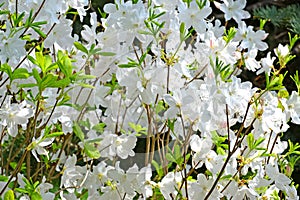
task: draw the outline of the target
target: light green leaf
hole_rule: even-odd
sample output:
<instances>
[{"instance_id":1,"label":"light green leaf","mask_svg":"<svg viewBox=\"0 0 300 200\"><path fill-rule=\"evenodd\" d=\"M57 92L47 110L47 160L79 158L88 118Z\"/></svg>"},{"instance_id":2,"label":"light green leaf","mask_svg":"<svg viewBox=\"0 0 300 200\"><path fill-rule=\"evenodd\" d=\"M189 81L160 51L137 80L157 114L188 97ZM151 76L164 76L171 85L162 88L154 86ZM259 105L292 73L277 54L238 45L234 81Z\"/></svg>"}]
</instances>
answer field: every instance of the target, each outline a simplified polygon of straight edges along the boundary
<instances>
[{"instance_id":1,"label":"light green leaf","mask_svg":"<svg viewBox=\"0 0 300 200\"><path fill-rule=\"evenodd\" d=\"M54 81L48 84L47 87L58 88L64 88L68 86L71 82L69 78L66 78L61 80L55 81Z\"/></svg>"},{"instance_id":2,"label":"light green leaf","mask_svg":"<svg viewBox=\"0 0 300 200\"><path fill-rule=\"evenodd\" d=\"M64 134L64 132L54 132L50 134L49 133L46 137L45 135L45 138L51 138L60 136Z\"/></svg>"},{"instance_id":3,"label":"light green leaf","mask_svg":"<svg viewBox=\"0 0 300 200\"><path fill-rule=\"evenodd\" d=\"M16 69L13 71L11 79L13 80L16 79L28 79L26 78L30 77L30 75L27 69L23 68L20 68Z\"/></svg>"},{"instance_id":4,"label":"light green leaf","mask_svg":"<svg viewBox=\"0 0 300 200\"><path fill-rule=\"evenodd\" d=\"M177 163L175 158L174 158L172 154L168 153L166 155L166 159L171 162Z\"/></svg>"},{"instance_id":5,"label":"light green leaf","mask_svg":"<svg viewBox=\"0 0 300 200\"><path fill-rule=\"evenodd\" d=\"M34 192L30 195L31 199L32 200L43 200L42 196L37 192Z\"/></svg>"},{"instance_id":6,"label":"light green leaf","mask_svg":"<svg viewBox=\"0 0 300 200\"><path fill-rule=\"evenodd\" d=\"M75 43L74 41L74 46L79 50L85 53L86 54L88 54L88 49L87 51L86 47L84 47L81 43L76 41Z\"/></svg>"},{"instance_id":7,"label":"light green leaf","mask_svg":"<svg viewBox=\"0 0 300 200\"><path fill-rule=\"evenodd\" d=\"M38 85L40 84L42 80L37 69L35 68L33 68L32 71L32 73Z\"/></svg>"},{"instance_id":8,"label":"light green leaf","mask_svg":"<svg viewBox=\"0 0 300 200\"><path fill-rule=\"evenodd\" d=\"M99 52L98 54L102 56L112 56L117 55L115 53L111 52Z\"/></svg>"},{"instance_id":9,"label":"light green leaf","mask_svg":"<svg viewBox=\"0 0 300 200\"><path fill-rule=\"evenodd\" d=\"M8 73L7 74L11 80L12 78L12 71L11 66L6 63L5 63L1 65L0 70L1 71L6 72L4 73Z\"/></svg>"},{"instance_id":10,"label":"light green leaf","mask_svg":"<svg viewBox=\"0 0 300 200\"><path fill-rule=\"evenodd\" d=\"M13 190L8 190L5 194L4 196L4 200L14 200L15 198Z\"/></svg>"},{"instance_id":11,"label":"light green leaf","mask_svg":"<svg viewBox=\"0 0 300 200\"><path fill-rule=\"evenodd\" d=\"M93 145L93 143L86 142L85 144L84 142L84 151L89 158L96 159L100 158L100 153L98 149Z\"/></svg>"},{"instance_id":12,"label":"light green leaf","mask_svg":"<svg viewBox=\"0 0 300 200\"><path fill-rule=\"evenodd\" d=\"M74 122L73 129L74 132L77 137L82 141L84 140L84 134L81 129L79 125L77 124L79 123Z\"/></svg>"},{"instance_id":13,"label":"light green leaf","mask_svg":"<svg viewBox=\"0 0 300 200\"><path fill-rule=\"evenodd\" d=\"M133 68L138 66L138 64L136 63L131 63L133 64L129 63L127 64L119 64L118 67L121 68Z\"/></svg>"},{"instance_id":14,"label":"light green leaf","mask_svg":"<svg viewBox=\"0 0 300 200\"><path fill-rule=\"evenodd\" d=\"M43 32L38 28L34 26L30 27L43 38L46 38L46 34Z\"/></svg>"}]
</instances>

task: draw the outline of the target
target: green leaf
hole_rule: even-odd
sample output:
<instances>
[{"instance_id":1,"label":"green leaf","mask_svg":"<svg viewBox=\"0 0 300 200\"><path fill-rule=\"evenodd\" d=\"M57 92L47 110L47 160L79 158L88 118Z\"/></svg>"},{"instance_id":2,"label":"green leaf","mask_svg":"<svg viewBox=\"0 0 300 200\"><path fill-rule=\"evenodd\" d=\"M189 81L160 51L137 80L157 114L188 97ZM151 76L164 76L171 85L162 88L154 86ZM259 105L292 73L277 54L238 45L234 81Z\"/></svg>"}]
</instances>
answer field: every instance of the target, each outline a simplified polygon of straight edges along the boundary
<instances>
[{"instance_id":1,"label":"green leaf","mask_svg":"<svg viewBox=\"0 0 300 200\"><path fill-rule=\"evenodd\" d=\"M42 72L45 72L44 65L45 67L45 59L43 53L39 51L38 50L35 54L36 58L35 58L38 64L37 64L42 70Z\"/></svg>"},{"instance_id":2,"label":"green leaf","mask_svg":"<svg viewBox=\"0 0 300 200\"><path fill-rule=\"evenodd\" d=\"M182 22L180 25L180 30L179 28L180 32L180 41L184 41L185 35L185 31L186 33L185 28L185 23Z\"/></svg>"},{"instance_id":3,"label":"green leaf","mask_svg":"<svg viewBox=\"0 0 300 200\"><path fill-rule=\"evenodd\" d=\"M57 63L53 63L49 65L46 67L46 70L47 72L58 68L58 67Z\"/></svg>"},{"instance_id":4,"label":"green leaf","mask_svg":"<svg viewBox=\"0 0 300 200\"><path fill-rule=\"evenodd\" d=\"M38 86L38 84L32 83L29 83L25 84L21 84L17 87L22 88L32 88Z\"/></svg>"},{"instance_id":5,"label":"green leaf","mask_svg":"<svg viewBox=\"0 0 300 200\"><path fill-rule=\"evenodd\" d=\"M11 80L18 79L28 79L26 78L30 77L30 75L27 69L23 68L18 68L14 70L12 74Z\"/></svg>"},{"instance_id":6,"label":"green leaf","mask_svg":"<svg viewBox=\"0 0 300 200\"><path fill-rule=\"evenodd\" d=\"M79 50L85 53L86 54L88 54L88 49L87 51L86 47L84 47L81 43L76 41L75 43L74 41L74 46Z\"/></svg>"},{"instance_id":7,"label":"green leaf","mask_svg":"<svg viewBox=\"0 0 300 200\"><path fill-rule=\"evenodd\" d=\"M40 84L42 80L37 69L35 68L33 68L32 71L33 76L35 79L38 85Z\"/></svg>"},{"instance_id":8,"label":"green leaf","mask_svg":"<svg viewBox=\"0 0 300 200\"><path fill-rule=\"evenodd\" d=\"M0 175L0 182L7 182L8 181L8 177L6 176Z\"/></svg>"},{"instance_id":9,"label":"green leaf","mask_svg":"<svg viewBox=\"0 0 300 200\"><path fill-rule=\"evenodd\" d=\"M47 21L38 21L40 22L36 22L32 23L32 27L33 26L39 27L40 25L44 25L48 23Z\"/></svg>"},{"instance_id":10,"label":"green leaf","mask_svg":"<svg viewBox=\"0 0 300 200\"><path fill-rule=\"evenodd\" d=\"M96 88L92 85L81 82L79 82L78 85L84 88L88 88L93 89Z\"/></svg>"},{"instance_id":11,"label":"green leaf","mask_svg":"<svg viewBox=\"0 0 300 200\"><path fill-rule=\"evenodd\" d=\"M257 139L254 144L254 148L258 150L258 148L257 147L266 139L261 137Z\"/></svg>"},{"instance_id":12,"label":"green leaf","mask_svg":"<svg viewBox=\"0 0 300 200\"><path fill-rule=\"evenodd\" d=\"M60 136L64 134L64 132L54 132L50 134L49 133L46 137L45 135L45 138L51 138Z\"/></svg>"},{"instance_id":13,"label":"green leaf","mask_svg":"<svg viewBox=\"0 0 300 200\"><path fill-rule=\"evenodd\" d=\"M226 154L225 150L221 147L217 147L217 149L216 150L218 155L226 155Z\"/></svg>"},{"instance_id":14,"label":"green leaf","mask_svg":"<svg viewBox=\"0 0 300 200\"><path fill-rule=\"evenodd\" d=\"M82 73L78 74L80 73L76 73L75 75L74 73L74 76L69 77L73 79L74 78L77 80L82 80L91 79L95 79L96 77L96 76L84 74Z\"/></svg>"},{"instance_id":15,"label":"green leaf","mask_svg":"<svg viewBox=\"0 0 300 200\"><path fill-rule=\"evenodd\" d=\"M137 67L137 64L119 64L118 67L121 68L132 68Z\"/></svg>"},{"instance_id":16,"label":"green leaf","mask_svg":"<svg viewBox=\"0 0 300 200\"><path fill-rule=\"evenodd\" d=\"M111 52L99 52L98 54L102 56L112 56L117 55L115 53Z\"/></svg>"},{"instance_id":17,"label":"green leaf","mask_svg":"<svg viewBox=\"0 0 300 200\"><path fill-rule=\"evenodd\" d=\"M33 64L38 66L39 65L36 59L29 55L27 55L27 57Z\"/></svg>"},{"instance_id":18,"label":"green leaf","mask_svg":"<svg viewBox=\"0 0 300 200\"><path fill-rule=\"evenodd\" d=\"M74 132L77 137L82 141L84 141L84 134L81 129L77 122L74 122L73 129Z\"/></svg>"},{"instance_id":19,"label":"green leaf","mask_svg":"<svg viewBox=\"0 0 300 200\"><path fill-rule=\"evenodd\" d=\"M44 76L41 82L41 86L40 84L42 90L43 90L48 87L50 87L55 84L55 83L57 80L58 76L51 73L47 73L49 74L46 74L45 78Z\"/></svg>"},{"instance_id":20,"label":"green leaf","mask_svg":"<svg viewBox=\"0 0 300 200\"><path fill-rule=\"evenodd\" d=\"M277 75L279 76L273 76L270 82L265 82L267 83L266 88L268 90L279 90L285 87L283 85L284 75L282 74Z\"/></svg>"},{"instance_id":21,"label":"green leaf","mask_svg":"<svg viewBox=\"0 0 300 200\"><path fill-rule=\"evenodd\" d=\"M177 162L175 163L180 164L182 163L177 163L182 159L184 158L181 156L181 150L179 145L177 143L174 148L174 156Z\"/></svg>"},{"instance_id":22,"label":"green leaf","mask_svg":"<svg viewBox=\"0 0 300 200\"><path fill-rule=\"evenodd\" d=\"M4 196L4 200L14 200L15 198L13 190L8 190L5 194Z\"/></svg>"},{"instance_id":23,"label":"green leaf","mask_svg":"<svg viewBox=\"0 0 300 200\"><path fill-rule=\"evenodd\" d=\"M46 34L38 28L33 26L31 28L39 35L43 38L46 38Z\"/></svg>"},{"instance_id":24,"label":"green leaf","mask_svg":"<svg viewBox=\"0 0 300 200\"><path fill-rule=\"evenodd\" d=\"M255 149L254 148L254 137L253 133L249 133L247 136L247 142L250 149L251 150Z\"/></svg>"},{"instance_id":25,"label":"green leaf","mask_svg":"<svg viewBox=\"0 0 300 200\"><path fill-rule=\"evenodd\" d=\"M12 81L12 71L11 66L6 63L5 63L1 65L0 70L1 71L5 72L9 77Z\"/></svg>"},{"instance_id":26,"label":"green leaf","mask_svg":"<svg viewBox=\"0 0 300 200\"><path fill-rule=\"evenodd\" d=\"M58 88L64 88L68 86L71 82L72 81L68 78L66 78L61 80L50 82L52 83L49 83L47 87Z\"/></svg>"},{"instance_id":27,"label":"green leaf","mask_svg":"<svg viewBox=\"0 0 300 200\"><path fill-rule=\"evenodd\" d=\"M104 127L107 125L104 123L99 123L95 125L92 127L92 130L94 130L100 133L103 133L104 129Z\"/></svg>"},{"instance_id":28,"label":"green leaf","mask_svg":"<svg viewBox=\"0 0 300 200\"><path fill-rule=\"evenodd\" d=\"M222 180L231 180L233 176L234 175L229 174L224 176L223 176L219 179Z\"/></svg>"},{"instance_id":29,"label":"green leaf","mask_svg":"<svg viewBox=\"0 0 300 200\"><path fill-rule=\"evenodd\" d=\"M27 194L30 192L23 188L15 188L15 191L20 193Z\"/></svg>"},{"instance_id":30,"label":"green leaf","mask_svg":"<svg viewBox=\"0 0 300 200\"><path fill-rule=\"evenodd\" d=\"M237 31L236 30L234 27L231 27L230 29L226 31L225 29L225 36L223 36L223 38L227 44L233 39Z\"/></svg>"},{"instance_id":31,"label":"green leaf","mask_svg":"<svg viewBox=\"0 0 300 200\"><path fill-rule=\"evenodd\" d=\"M175 119L173 120L168 119L167 124L167 125L170 129L173 133L174 132L174 128L176 120Z\"/></svg>"},{"instance_id":32,"label":"green leaf","mask_svg":"<svg viewBox=\"0 0 300 200\"><path fill-rule=\"evenodd\" d=\"M88 142L87 142L85 143L84 144L84 151L89 158L96 159L100 158L100 153L98 149L94 146L95 145Z\"/></svg>"},{"instance_id":33,"label":"green leaf","mask_svg":"<svg viewBox=\"0 0 300 200\"><path fill-rule=\"evenodd\" d=\"M5 15L10 14L10 11L6 10L0 10L0 15Z\"/></svg>"},{"instance_id":34,"label":"green leaf","mask_svg":"<svg viewBox=\"0 0 300 200\"><path fill-rule=\"evenodd\" d=\"M162 166L161 166L154 160L152 160L152 165L154 166L159 177L159 180L162 176L163 178L163 171Z\"/></svg>"},{"instance_id":35,"label":"green leaf","mask_svg":"<svg viewBox=\"0 0 300 200\"><path fill-rule=\"evenodd\" d=\"M171 162L177 163L176 159L175 159L171 153L167 153L166 155L166 159Z\"/></svg>"},{"instance_id":36,"label":"green leaf","mask_svg":"<svg viewBox=\"0 0 300 200\"><path fill-rule=\"evenodd\" d=\"M31 200L43 200L41 195L37 192L33 192L30 196Z\"/></svg>"}]
</instances>

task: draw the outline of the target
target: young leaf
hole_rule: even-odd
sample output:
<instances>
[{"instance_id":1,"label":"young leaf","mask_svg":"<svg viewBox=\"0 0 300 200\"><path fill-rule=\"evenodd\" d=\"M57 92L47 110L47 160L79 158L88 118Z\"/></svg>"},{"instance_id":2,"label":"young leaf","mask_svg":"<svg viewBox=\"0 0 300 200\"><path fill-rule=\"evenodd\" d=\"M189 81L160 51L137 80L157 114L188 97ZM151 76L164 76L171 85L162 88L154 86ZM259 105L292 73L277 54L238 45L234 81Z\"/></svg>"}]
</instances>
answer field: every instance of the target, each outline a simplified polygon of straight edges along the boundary
<instances>
[{"instance_id":1,"label":"young leaf","mask_svg":"<svg viewBox=\"0 0 300 200\"><path fill-rule=\"evenodd\" d=\"M14 70L12 74L11 80L18 79L28 79L26 78L30 77L30 75L27 69L23 68L18 68Z\"/></svg>"},{"instance_id":2,"label":"young leaf","mask_svg":"<svg viewBox=\"0 0 300 200\"><path fill-rule=\"evenodd\" d=\"M49 133L46 137L45 135L45 138L51 138L60 136L64 134L64 132L54 132L50 134Z\"/></svg>"},{"instance_id":3,"label":"young leaf","mask_svg":"<svg viewBox=\"0 0 300 200\"><path fill-rule=\"evenodd\" d=\"M1 71L5 72L9 77L12 81L12 71L11 66L6 63L5 63L1 65L0 70Z\"/></svg>"},{"instance_id":4,"label":"young leaf","mask_svg":"<svg viewBox=\"0 0 300 200\"><path fill-rule=\"evenodd\" d=\"M91 143L90 142L86 142L85 144L84 142L84 151L85 153L89 158L96 159L100 158L100 153L98 149Z\"/></svg>"},{"instance_id":5,"label":"young leaf","mask_svg":"<svg viewBox=\"0 0 300 200\"><path fill-rule=\"evenodd\" d=\"M166 155L166 159L171 162L177 163L176 160L171 153L167 153Z\"/></svg>"},{"instance_id":6,"label":"young leaf","mask_svg":"<svg viewBox=\"0 0 300 200\"><path fill-rule=\"evenodd\" d=\"M86 47L84 47L81 43L76 41L75 43L74 41L74 46L79 50L86 54L88 54L88 49L87 51Z\"/></svg>"},{"instance_id":7,"label":"young leaf","mask_svg":"<svg viewBox=\"0 0 300 200\"><path fill-rule=\"evenodd\" d=\"M15 198L13 190L8 190L5 194L4 196L4 200L14 200Z\"/></svg>"},{"instance_id":8,"label":"young leaf","mask_svg":"<svg viewBox=\"0 0 300 200\"><path fill-rule=\"evenodd\" d=\"M154 160L152 160L152 164L156 170L156 171L158 175L158 179L161 179L159 178L163 177L163 171L162 166L161 166Z\"/></svg>"},{"instance_id":9,"label":"young leaf","mask_svg":"<svg viewBox=\"0 0 300 200\"><path fill-rule=\"evenodd\" d=\"M79 125L77 124L79 123L74 122L73 129L74 132L77 137L82 141L84 141L84 134L81 129Z\"/></svg>"},{"instance_id":10,"label":"young leaf","mask_svg":"<svg viewBox=\"0 0 300 200\"><path fill-rule=\"evenodd\" d=\"M253 133L249 133L247 136L247 143L249 147L250 150L253 150L254 148L254 137Z\"/></svg>"},{"instance_id":11,"label":"young leaf","mask_svg":"<svg viewBox=\"0 0 300 200\"><path fill-rule=\"evenodd\" d=\"M36 68L33 68L32 71L33 76L35 79L38 85L40 84L42 80L39 74L39 73Z\"/></svg>"},{"instance_id":12,"label":"young leaf","mask_svg":"<svg viewBox=\"0 0 300 200\"><path fill-rule=\"evenodd\" d=\"M137 65L135 64L119 64L118 67L121 68L130 68L137 67Z\"/></svg>"},{"instance_id":13,"label":"young leaf","mask_svg":"<svg viewBox=\"0 0 300 200\"><path fill-rule=\"evenodd\" d=\"M32 26L31 28L38 34L43 38L46 38L46 34L39 29L39 28Z\"/></svg>"},{"instance_id":14,"label":"young leaf","mask_svg":"<svg viewBox=\"0 0 300 200\"><path fill-rule=\"evenodd\" d=\"M42 195L37 192L35 190L30 196L31 200L43 200L42 196L40 196Z\"/></svg>"},{"instance_id":15,"label":"young leaf","mask_svg":"<svg viewBox=\"0 0 300 200\"><path fill-rule=\"evenodd\" d=\"M112 56L117 55L115 53L111 52L99 52L98 54L102 56Z\"/></svg>"}]
</instances>

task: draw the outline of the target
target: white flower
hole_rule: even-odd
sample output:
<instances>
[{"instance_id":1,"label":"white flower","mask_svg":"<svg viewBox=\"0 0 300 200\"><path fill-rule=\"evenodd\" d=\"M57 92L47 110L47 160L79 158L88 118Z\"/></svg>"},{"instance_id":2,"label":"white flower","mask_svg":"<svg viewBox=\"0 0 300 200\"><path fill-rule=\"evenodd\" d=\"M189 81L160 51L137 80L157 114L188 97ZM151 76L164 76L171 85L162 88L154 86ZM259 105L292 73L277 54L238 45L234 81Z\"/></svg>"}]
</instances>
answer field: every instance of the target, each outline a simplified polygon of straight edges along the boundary
<instances>
[{"instance_id":1,"label":"white flower","mask_svg":"<svg viewBox=\"0 0 300 200\"><path fill-rule=\"evenodd\" d=\"M263 40L269 35L262 30L254 31L253 30L254 26L247 26L245 22L241 22L239 25L238 31L235 39L242 40L241 44L240 46L245 49L247 48L250 49L256 48L259 50L263 51L267 49L268 47L267 43L261 41Z\"/></svg>"},{"instance_id":2,"label":"white flower","mask_svg":"<svg viewBox=\"0 0 300 200\"><path fill-rule=\"evenodd\" d=\"M67 4L71 7L76 9L79 15L81 21L83 21L83 16L86 16L86 11L84 7L87 6L88 6L89 2L89 0L66 0L66 4Z\"/></svg>"},{"instance_id":3,"label":"white flower","mask_svg":"<svg viewBox=\"0 0 300 200\"><path fill-rule=\"evenodd\" d=\"M204 198L210 190L214 182L214 180L212 179L207 179L205 175L201 173L202 174L198 174L197 178L197 182L195 182L191 183L190 193L191 199L197 199L201 200L204 199ZM217 189L217 187L216 186L208 199L211 200L216 200L223 196Z\"/></svg>"},{"instance_id":4,"label":"white flower","mask_svg":"<svg viewBox=\"0 0 300 200\"><path fill-rule=\"evenodd\" d=\"M292 91L292 93L287 101L288 109L288 116L289 114L292 119L291 122L296 124L300 124L300 98L299 94L295 91Z\"/></svg>"},{"instance_id":5,"label":"white flower","mask_svg":"<svg viewBox=\"0 0 300 200\"><path fill-rule=\"evenodd\" d=\"M45 21L51 26L55 23L60 23L59 16L58 18L59 14L57 13L63 13L67 11L68 7L65 3L64 1L58 0L53 0L51 1L45 1L45 3L44 5L41 9L41 13L43 13L42 15L38 15L37 18L38 21ZM40 3L36 4L39 5Z\"/></svg>"},{"instance_id":6,"label":"white flower","mask_svg":"<svg viewBox=\"0 0 300 200\"><path fill-rule=\"evenodd\" d=\"M166 118L173 119L171 118L176 118L176 116L179 112L181 110L179 110L182 104L181 99L182 99L180 91L174 91L173 96L172 96L169 94L165 94L164 96L164 100L169 106L168 110L164 114Z\"/></svg>"},{"instance_id":7,"label":"white flower","mask_svg":"<svg viewBox=\"0 0 300 200\"><path fill-rule=\"evenodd\" d=\"M209 138L201 138L197 135L192 135L190 141L190 145L193 152L194 150L195 154L193 156L193 164L194 166L197 165L196 168L197 168L201 167L207 155L211 150L212 146L212 140Z\"/></svg>"},{"instance_id":8,"label":"white flower","mask_svg":"<svg viewBox=\"0 0 300 200\"><path fill-rule=\"evenodd\" d=\"M279 108L266 107L264 110L262 117L262 129L268 133L272 131L277 134L281 132L285 132L289 128L289 124L288 126L287 121L286 114Z\"/></svg>"},{"instance_id":9,"label":"white flower","mask_svg":"<svg viewBox=\"0 0 300 200\"><path fill-rule=\"evenodd\" d=\"M72 129L73 123L69 116L65 115L61 115L58 119L61 123L62 125L62 129L65 134L70 133L73 131L73 127Z\"/></svg>"},{"instance_id":10,"label":"white flower","mask_svg":"<svg viewBox=\"0 0 300 200\"><path fill-rule=\"evenodd\" d=\"M77 158L76 155L73 155L68 158L65 163L64 166L61 178L60 188L65 187L68 192L73 193L75 189L75 187L79 185L81 182L79 181L83 179L83 173L81 172L85 171L87 173L86 169L81 169L81 167L77 166L76 165Z\"/></svg>"},{"instance_id":11,"label":"white flower","mask_svg":"<svg viewBox=\"0 0 300 200\"><path fill-rule=\"evenodd\" d=\"M112 146L112 148L115 148L115 151L118 156L123 159L125 159L129 156L134 156L134 154L135 154L133 150L136 145L136 143L137 139L135 135L122 135L118 137L117 137L115 141Z\"/></svg>"},{"instance_id":12,"label":"white flower","mask_svg":"<svg viewBox=\"0 0 300 200\"><path fill-rule=\"evenodd\" d=\"M212 10L209 6L209 3L207 3L201 10L195 1L192 1L189 7L185 6L179 6L179 14L178 16L181 21L185 23L186 28L193 26L194 29L199 33L204 33L206 30L206 23L205 18L208 17Z\"/></svg>"},{"instance_id":13,"label":"white flower","mask_svg":"<svg viewBox=\"0 0 300 200\"><path fill-rule=\"evenodd\" d=\"M286 186L285 189L285 193L286 191L288 198L286 199L293 200L299 200L299 196L297 195L297 191L295 187L296 186L291 185L293 186Z\"/></svg>"},{"instance_id":14,"label":"white flower","mask_svg":"<svg viewBox=\"0 0 300 200\"><path fill-rule=\"evenodd\" d=\"M235 0L237 1L231 0L223 0L224 3L219 6L220 10L224 12L226 21L230 20L232 18L238 23L240 23L242 19L250 18L250 16L249 12L242 10L245 8L246 4L246 0Z\"/></svg>"},{"instance_id":15,"label":"white flower","mask_svg":"<svg viewBox=\"0 0 300 200\"><path fill-rule=\"evenodd\" d=\"M255 90L251 88L253 87L251 82L242 82L240 78L232 77L232 81L222 85L220 88L226 99L226 102L230 110L230 114L233 115L233 114L237 114L239 116L235 116L240 120L244 117L246 111L245 110Z\"/></svg>"},{"instance_id":16,"label":"white flower","mask_svg":"<svg viewBox=\"0 0 300 200\"><path fill-rule=\"evenodd\" d=\"M91 27L87 26L88 25L83 25L84 30L82 30L81 34L83 39L87 42L89 46L94 43L95 43L97 37L96 34L97 21L97 17L96 13L91 13L91 16L90 21Z\"/></svg>"},{"instance_id":17,"label":"white flower","mask_svg":"<svg viewBox=\"0 0 300 200\"><path fill-rule=\"evenodd\" d=\"M0 110L0 120L1 118L0 124L1 124L8 127L7 128L8 134L14 137L18 134L18 125L21 125L24 130L26 129L27 123L29 118L33 116L34 112L34 111L30 105L25 101L22 102L18 104L19 103L10 103L10 97L9 99L5 105L5 108L1 109Z\"/></svg>"},{"instance_id":18,"label":"white flower","mask_svg":"<svg viewBox=\"0 0 300 200\"><path fill-rule=\"evenodd\" d=\"M55 194L49 191L49 190L53 188L53 185L49 183L46 183L46 179L47 178L43 177L42 182L38 187L38 191L39 190L43 200L53 200L55 198Z\"/></svg>"},{"instance_id":19,"label":"white flower","mask_svg":"<svg viewBox=\"0 0 300 200\"><path fill-rule=\"evenodd\" d=\"M266 58L262 58L261 61L262 68L257 71L256 74L257 75L262 74L260 73L266 72L268 75L269 76L272 69L273 67L274 69L273 62L274 62L276 58L275 57L271 57L271 52L268 52L267 56Z\"/></svg>"},{"instance_id":20,"label":"white flower","mask_svg":"<svg viewBox=\"0 0 300 200\"><path fill-rule=\"evenodd\" d=\"M59 22L61 23L56 24L52 30L50 35L45 39L45 47L52 47L54 43L55 44L64 49L70 50L72 47L75 40L71 35L72 31L72 26L71 28L72 21L62 18Z\"/></svg>"},{"instance_id":21,"label":"white flower","mask_svg":"<svg viewBox=\"0 0 300 200\"><path fill-rule=\"evenodd\" d=\"M178 185L180 185L182 181L182 177L180 173L178 172L169 172L169 173L165 175L163 179L158 184L158 186L161 192L166 200L170 200L174 199L174 198L178 193L176 189L178 188Z\"/></svg>"},{"instance_id":22,"label":"white flower","mask_svg":"<svg viewBox=\"0 0 300 200\"><path fill-rule=\"evenodd\" d=\"M249 49L249 51L244 54L244 60L246 68L251 71L255 71L260 68L261 68L260 64L255 58L257 55L258 50L254 48L255 49Z\"/></svg>"},{"instance_id":23,"label":"white flower","mask_svg":"<svg viewBox=\"0 0 300 200\"><path fill-rule=\"evenodd\" d=\"M151 178L152 173L150 165L141 169L139 172L139 170L136 164L135 164L131 167L125 172L119 166L119 161L118 161L115 168L110 170L107 172L107 176L113 180L115 180L119 191L122 193L126 193L127 199L131 199L136 195L136 191L140 193L145 195L145 197L148 197L152 195L152 189L151 185L149 185Z\"/></svg>"},{"instance_id":24,"label":"white flower","mask_svg":"<svg viewBox=\"0 0 300 200\"><path fill-rule=\"evenodd\" d=\"M289 55L289 46L287 45L283 46L282 44L279 44L277 48L275 49L274 50L275 55L279 58L280 57L284 58Z\"/></svg>"},{"instance_id":25,"label":"white flower","mask_svg":"<svg viewBox=\"0 0 300 200\"><path fill-rule=\"evenodd\" d=\"M45 155L49 160L48 152L49 153L44 147L49 146L54 141L55 137L48 138L44 138L44 134L40 134L42 135L40 137L36 139L33 136L31 146L32 144L33 148L31 151L35 158L36 158L37 162L41 162L40 161L38 157L37 154L41 155Z\"/></svg>"},{"instance_id":26,"label":"white flower","mask_svg":"<svg viewBox=\"0 0 300 200\"><path fill-rule=\"evenodd\" d=\"M19 38L19 37L21 33L19 33L11 34L12 30L11 27L9 23L6 23L6 32L0 32L0 42L1 40L0 47L0 61L3 65L4 62L5 64L7 60L13 60L11 61L15 63L20 61L19 60L21 57L26 55L25 47L26 41Z\"/></svg>"},{"instance_id":27,"label":"white flower","mask_svg":"<svg viewBox=\"0 0 300 200\"><path fill-rule=\"evenodd\" d=\"M249 188L244 185L245 186L243 186L237 190L235 194L234 194L232 199L235 200L240 200L242 196L243 197L247 197L247 199L253 200L257 199L258 194L253 189Z\"/></svg>"},{"instance_id":28,"label":"white flower","mask_svg":"<svg viewBox=\"0 0 300 200\"><path fill-rule=\"evenodd\" d=\"M277 164L276 166L269 164L265 167L266 173L271 180L275 182L275 186L279 189L281 190L285 190L285 187L289 185L291 182L291 180L285 175L279 172Z\"/></svg>"}]
</instances>

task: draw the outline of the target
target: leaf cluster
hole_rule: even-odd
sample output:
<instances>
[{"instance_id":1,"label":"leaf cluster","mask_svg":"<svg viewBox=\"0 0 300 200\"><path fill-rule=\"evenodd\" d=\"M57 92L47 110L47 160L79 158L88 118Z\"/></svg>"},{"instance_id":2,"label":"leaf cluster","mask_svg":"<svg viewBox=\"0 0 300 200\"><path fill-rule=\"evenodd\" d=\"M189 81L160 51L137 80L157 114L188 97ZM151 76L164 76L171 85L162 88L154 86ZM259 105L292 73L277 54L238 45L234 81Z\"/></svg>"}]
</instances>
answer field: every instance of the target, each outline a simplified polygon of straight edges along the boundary
<instances>
[{"instance_id":1,"label":"leaf cluster","mask_svg":"<svg viewBox=\"0 0 300 200\"><path fill-rule=\"evenodd\" d=\"M261 19L265 19L271 22L274 26L279 27L284 27L297 34L300 34L300 14L299 12L300 8L300 4L291 4L286 7L280 8L276 6L272 5L273 6L260 7L254 10L254 17Z\"/></svg>"}]
</instances>

